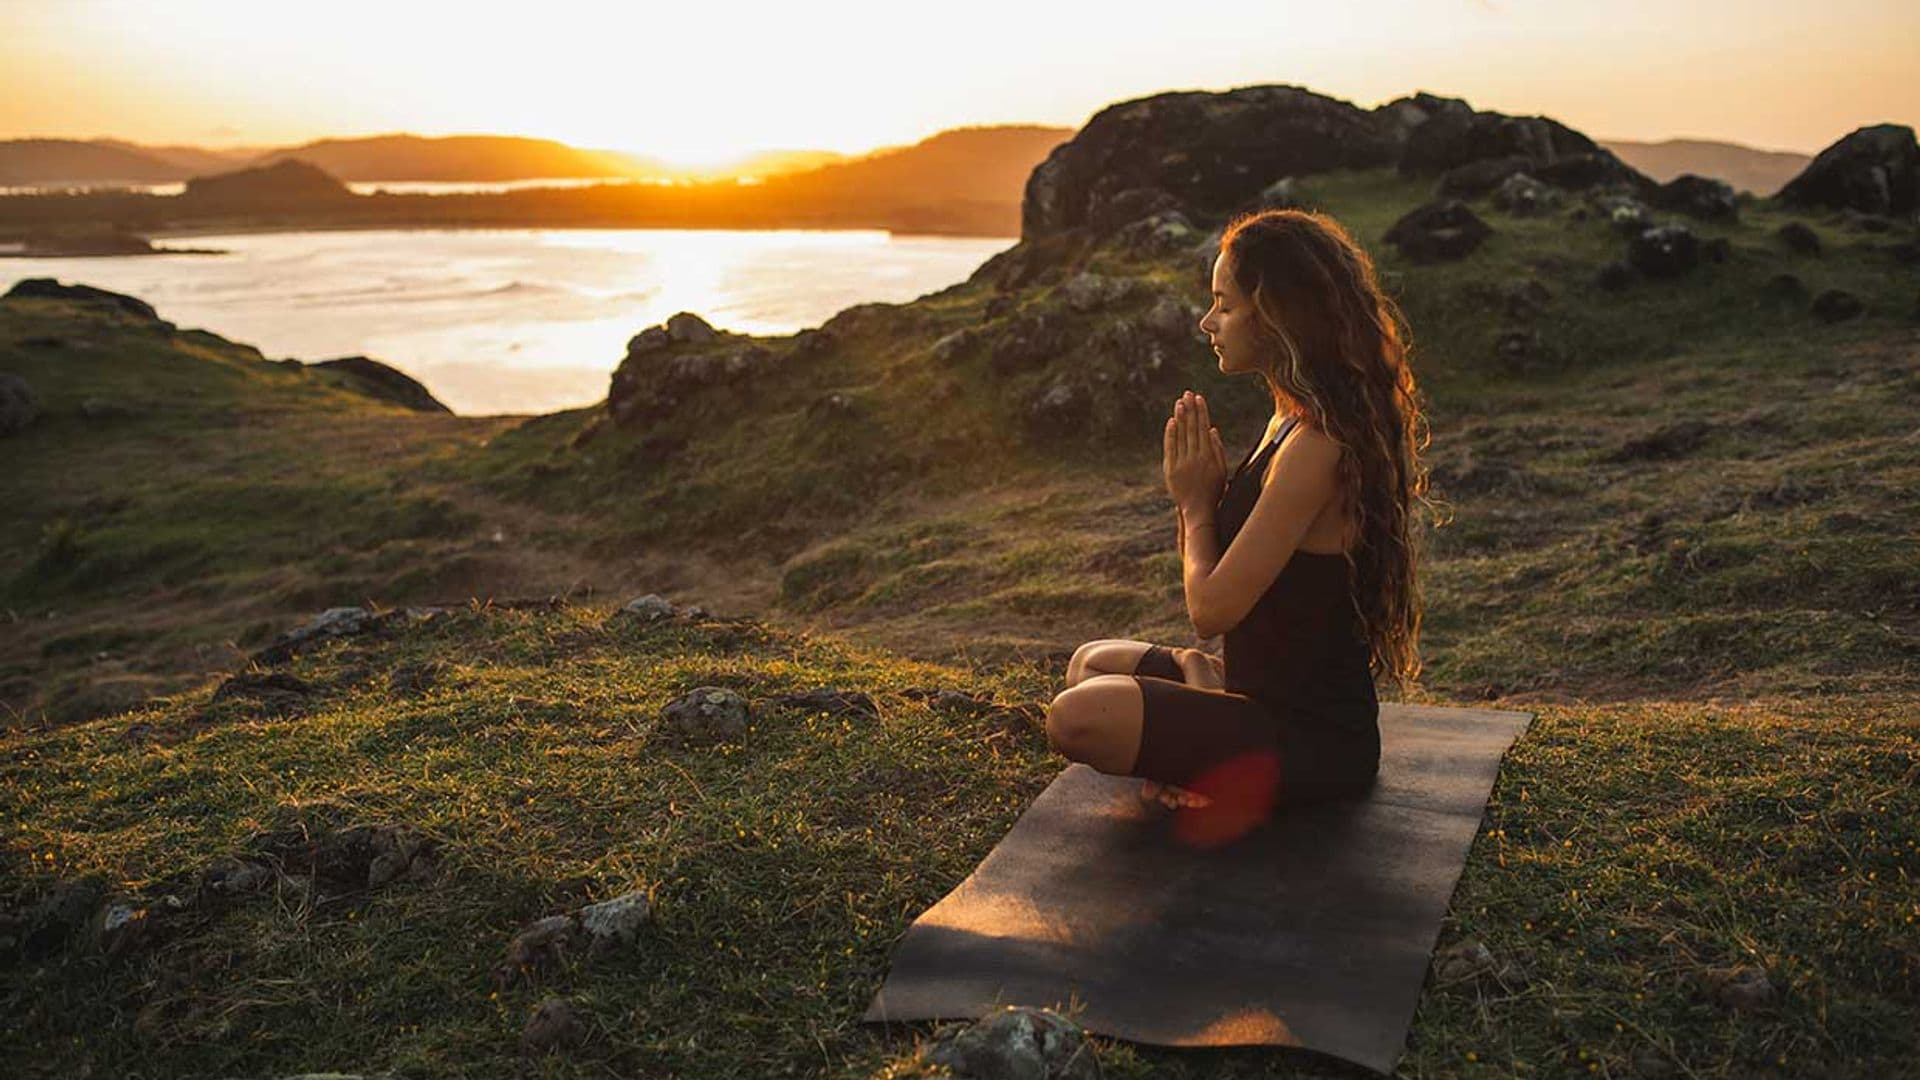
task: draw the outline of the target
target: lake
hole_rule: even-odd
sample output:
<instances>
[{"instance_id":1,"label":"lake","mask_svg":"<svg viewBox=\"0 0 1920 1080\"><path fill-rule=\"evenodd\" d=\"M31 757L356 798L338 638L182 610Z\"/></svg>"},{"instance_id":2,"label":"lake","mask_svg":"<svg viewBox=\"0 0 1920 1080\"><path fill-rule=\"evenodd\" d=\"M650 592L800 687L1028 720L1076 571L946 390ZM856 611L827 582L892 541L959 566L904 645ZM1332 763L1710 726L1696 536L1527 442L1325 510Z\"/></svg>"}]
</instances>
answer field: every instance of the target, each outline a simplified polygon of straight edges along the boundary
<instances>
[{"instance_id":1,"label":"lake","mask_svg":"<svg viewBox=\"0 0 1920 1080\"><path fill-rule=\"evenodd\" d=\"M409 373L458 414L537 413L601 401L629 337L681 310L695 312L719 329L754 334L783 334L818 325L843 308L869 301L905 302L964 280L986 259L1014 245L1016 239L897 236L881 230L498 230L368 230L213 235L156 239L161 246L223 249L229 254L80 258L0 258L0 292L24 277L52 277L134 295L152 304L165 319L259 347L270 358L324 359L368 355Z\"/></svg>"}]
</instances>

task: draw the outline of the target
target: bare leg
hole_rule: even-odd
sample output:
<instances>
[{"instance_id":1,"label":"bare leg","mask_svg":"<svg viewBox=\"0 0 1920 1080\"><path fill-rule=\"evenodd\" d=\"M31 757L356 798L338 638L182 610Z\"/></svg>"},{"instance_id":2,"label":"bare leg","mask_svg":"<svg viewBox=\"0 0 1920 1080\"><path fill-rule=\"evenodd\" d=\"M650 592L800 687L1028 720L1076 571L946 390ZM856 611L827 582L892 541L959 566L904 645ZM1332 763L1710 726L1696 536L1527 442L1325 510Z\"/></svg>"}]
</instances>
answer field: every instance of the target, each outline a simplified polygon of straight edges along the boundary
<instances>
[{"instance_id":1,"label":"bare leg","mask_svg":"<svg viewBox=\"0 0 1920 1080\"><path fill-rule=\"evenodd\" d=\"M1134 674L1142 655L1150 648L1150 643L1123 639L1104 639L1087 643L1079 648L1069 661L1066 679L1068 687L1077 685L1086 679L1101 674ZM1186 807L1200 808L1211 804L1211 799L1196 792L1151 780L1144 780L1139 795L1144 802L1157 801L1171 809ZM1174 648L1176 659L1192 650ZM1183 670L1187 670L1189 665L1182 663ZM1186 681L1195 682L1190 675Z\"/></svg>"}]
</instances>

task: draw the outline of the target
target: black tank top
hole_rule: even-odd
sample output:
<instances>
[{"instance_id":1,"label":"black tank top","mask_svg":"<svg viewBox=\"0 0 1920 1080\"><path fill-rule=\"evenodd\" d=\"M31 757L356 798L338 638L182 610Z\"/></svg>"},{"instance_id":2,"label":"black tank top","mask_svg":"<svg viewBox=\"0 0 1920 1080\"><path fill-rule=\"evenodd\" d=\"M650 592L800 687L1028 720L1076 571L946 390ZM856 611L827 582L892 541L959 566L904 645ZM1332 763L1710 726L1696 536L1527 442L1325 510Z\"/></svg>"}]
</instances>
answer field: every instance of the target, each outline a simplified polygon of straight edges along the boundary
<instances>
[{"instance_id":1,"label":"black tank top","mask_svg":"<svg viewBox=\"0 0 1920 1080\"><path fill-rule=\"evenodd\" d=\"M1378 702L1369 664L1370 651L1352 605L1349 568L1344 554L1296 551L1246 616L1224 635L1225 688L1294 714L1304 713L1319 719L1315 727L1334 728L1376 748ZM1222 555L1242 528L1263 488L1262 477L1273 452L1298 425L1298 416L1286 420L1274 439L1243 462L1226 487L1216 509L1216 535Z\"/></svg>"}]
</instances>

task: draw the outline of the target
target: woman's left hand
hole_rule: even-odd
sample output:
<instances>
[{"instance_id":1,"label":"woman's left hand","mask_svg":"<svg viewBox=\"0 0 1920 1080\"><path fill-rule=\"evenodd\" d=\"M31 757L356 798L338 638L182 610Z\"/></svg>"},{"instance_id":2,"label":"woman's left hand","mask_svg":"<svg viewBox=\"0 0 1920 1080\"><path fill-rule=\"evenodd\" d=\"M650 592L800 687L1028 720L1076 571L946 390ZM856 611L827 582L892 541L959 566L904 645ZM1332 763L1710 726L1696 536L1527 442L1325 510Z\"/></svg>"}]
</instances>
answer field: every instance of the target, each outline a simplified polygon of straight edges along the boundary
<instances>
[{"instance_id":1,"label":"woman's left hand","mask_svg":"<svg viewBox=\"0 0 1920 1080\"><path fill-rule=\"evenodd\" d=\"M1225 451L1217 430L1213 428L1204 398L1188 390L1176 403L1165 429L1163 453L1163 473L1168 491L1173 500L1183 511L1211 513L1220 498L1226 479Z\"/></svg>"}]
</instances>

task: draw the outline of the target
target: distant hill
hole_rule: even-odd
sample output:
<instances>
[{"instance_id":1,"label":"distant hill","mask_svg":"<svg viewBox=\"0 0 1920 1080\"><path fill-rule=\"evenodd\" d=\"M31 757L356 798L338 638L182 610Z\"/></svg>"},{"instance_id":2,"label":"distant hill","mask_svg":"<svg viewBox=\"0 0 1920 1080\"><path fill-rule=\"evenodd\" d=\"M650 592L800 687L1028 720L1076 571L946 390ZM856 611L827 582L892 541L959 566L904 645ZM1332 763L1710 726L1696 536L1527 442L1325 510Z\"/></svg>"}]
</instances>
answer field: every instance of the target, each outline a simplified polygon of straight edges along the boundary
<instances>
[{"instance_id":1,"label":"distant hill","mask_svg":"<svg viewBox=\"0 0 1920 1080\"><path fill-rule=\"evenodd\" d=\"M1665 182L1685 172L1720 179L1735 187L1764 196L1771 195L1807 166L1812 157L1801 153L1760 150L1734 143L1692 139L1672 139L1659 142L1602 141L1601 145L1609 149L1630 165L1658 181Z\"/></svg>"},{"instance_id":2,"label":"distant hill","mask_svg":"<svg viewBox=\"0 0 1920 1080\"><path fill-rule=\"evenodd\" d=\"M0 142L0 186L61 182L100 183L115 182L166 183L185 179L192 171L133 144L56 139L20 139Z\"/></svg>"},{"instance_id":3,"label":"distant hill","mask_svg":"<svg viewBox=\"0 0 1920 1080\"><path fill-rule=\"evenodd\" d=\"M1032 125L1003 125L954 128L907 146L887 148L840 163L785 177L796 192L831 186L843 199L880 195L895 199L908 190L924 201L961 200L1019 201L1029 174L1058 145L1071 139L1075 129Z\"/></svg>"},{"instance_id":4,"label":"distant hill","mask_svg":"<svg viewBox=\"0 0 1920 1080\"><path fill-rule=\"evenodd\" d=\"M668 174L672 169L658 161L611 152L580 149L550 140L486 135L435 137L400 134L365 138L323 140L267 153L253 162L264 165L294 157L318 166L344 181L446 181L499 182L547 178L635 177Z\"/></svg>"}]
</instances>

